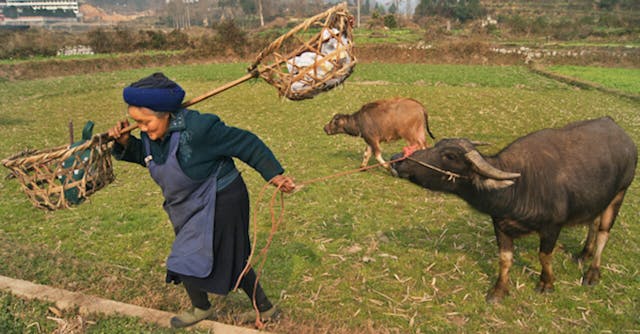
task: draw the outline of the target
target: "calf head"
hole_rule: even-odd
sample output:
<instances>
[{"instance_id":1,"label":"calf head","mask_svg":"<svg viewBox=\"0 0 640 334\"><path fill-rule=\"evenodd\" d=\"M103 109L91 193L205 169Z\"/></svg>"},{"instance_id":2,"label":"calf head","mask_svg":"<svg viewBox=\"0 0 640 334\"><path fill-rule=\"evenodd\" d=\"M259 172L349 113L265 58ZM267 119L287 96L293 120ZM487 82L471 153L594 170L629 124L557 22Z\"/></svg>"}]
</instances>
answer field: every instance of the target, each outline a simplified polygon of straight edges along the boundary
<instances>
[{"instance_id":1,"label":"calf head","mask_svg":"<svg viewBox=\"0 0 640 334\"><path fill-rule=\"evenodd\" d=\"M342 114L335 114L329 123L324 126L324 130L326 134L331 135L343 133L347 133L345 129L349 120L350 115Z\"/></svg>"},{"instance_id":2,"label":"calf head","mask_svg":"<svg viewBox=\"0 0 640 334\"><path fill-rule=\"evenodd\" d=\"M506 172L491 165L476 149L473 143L466 139L443 139L431 148L416 151L405 159L392 164L392 168L395 174L425 188L437 191L456 193L462 187L472 185L476 188L487 189L498 189L512 185L521 174ZM392 156L393 161L403 156L399 154Z\"/></svg>"}]
</instances>

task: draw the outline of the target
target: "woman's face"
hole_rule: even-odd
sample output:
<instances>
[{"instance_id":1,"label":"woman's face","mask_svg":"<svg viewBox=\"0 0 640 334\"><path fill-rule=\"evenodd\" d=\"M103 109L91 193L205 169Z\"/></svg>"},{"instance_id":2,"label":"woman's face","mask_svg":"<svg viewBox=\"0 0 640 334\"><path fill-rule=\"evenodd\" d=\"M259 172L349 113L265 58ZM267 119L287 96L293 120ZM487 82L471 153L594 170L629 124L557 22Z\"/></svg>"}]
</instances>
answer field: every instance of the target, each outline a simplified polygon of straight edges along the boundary
<instances>
[{"instance_id":1,"label":"woman's face","mask_svg":"<svg viewBox=\"0 0 640 334\"><path fill-rule=\"evenodd\" d=\"M148 108L135 106L128 106L128 114L136 121L141 131L146 132L150 139L153 140L162 139L168 130L170 113L157 113Z\"/></svg>"}]
</instances>

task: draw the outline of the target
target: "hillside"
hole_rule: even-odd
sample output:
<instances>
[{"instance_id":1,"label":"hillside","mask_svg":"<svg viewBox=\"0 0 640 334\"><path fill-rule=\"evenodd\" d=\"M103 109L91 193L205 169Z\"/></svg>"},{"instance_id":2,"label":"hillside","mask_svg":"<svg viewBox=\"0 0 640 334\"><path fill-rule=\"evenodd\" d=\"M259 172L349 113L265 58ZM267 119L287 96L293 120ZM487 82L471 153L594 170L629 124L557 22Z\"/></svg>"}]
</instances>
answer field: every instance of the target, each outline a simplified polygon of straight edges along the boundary
<instances>
[{"instance_id":1,"label":"hillside","mask_svg":"<svg viewBox=\"0 0 640 334\"><path fill-rule=\"evenodd\" d=\"M126 15L130 15L149 10L155 10L164 7L167 1L163 0L120 0L116 1L108 0L86 0L84 3L104 10L110 12Z\"/></svg>"},{"instance_id":2,"label":"hillside","mask_svg":"<svg viewBox=\"0 0 640 334\"><path fill-rule=\"evenodd\" d=\"M105 11L104 9L96 7L92 5L86 3L81 5L79 9L83 16L84 22L106 22L104 23L110 22L115 23L133 20L143 16L150 16L154 14L150 11L146 11L129 15L121 14L114 12L110 14Z\"/></svg>"}]
</instances>

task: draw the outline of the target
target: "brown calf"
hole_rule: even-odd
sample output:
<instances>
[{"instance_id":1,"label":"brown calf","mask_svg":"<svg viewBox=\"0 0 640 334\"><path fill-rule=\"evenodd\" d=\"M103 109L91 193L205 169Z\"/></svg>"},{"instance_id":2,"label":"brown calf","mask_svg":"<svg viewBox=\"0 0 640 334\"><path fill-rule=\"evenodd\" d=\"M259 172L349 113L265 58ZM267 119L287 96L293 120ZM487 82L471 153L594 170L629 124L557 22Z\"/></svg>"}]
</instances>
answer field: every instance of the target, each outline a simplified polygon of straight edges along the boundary
<instances>
[{"instance_id":1,"label":"brown calf","mask_svg":"<svg viewBox=\"0 0 640 334\"><path fill-rule=\"evenodd\" d=\"M367 145L361 166L365 168L373 152L376 159L388 169L390 168L389 164L382 159L380 142L390 142L403 138L408 144L409 150L422 149L427 147L425 131L435 139L429 128L427 112L421 103L409 98L393 98L391 99L379 100L363 105L360 110L351 115L341 114L336 114L328 124L324 126L324 131L329 135L342 133L363 138Z\"/></svg>"}]
</instances>

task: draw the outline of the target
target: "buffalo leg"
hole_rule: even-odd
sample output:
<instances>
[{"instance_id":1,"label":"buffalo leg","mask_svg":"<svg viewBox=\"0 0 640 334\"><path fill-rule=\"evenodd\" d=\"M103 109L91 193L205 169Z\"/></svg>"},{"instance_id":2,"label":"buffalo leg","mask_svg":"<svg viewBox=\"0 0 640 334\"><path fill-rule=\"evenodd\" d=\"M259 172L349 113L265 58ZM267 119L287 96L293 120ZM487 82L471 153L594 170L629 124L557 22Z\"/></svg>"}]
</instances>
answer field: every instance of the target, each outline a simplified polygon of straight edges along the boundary
<instances>
[{"instance_id":1,"label":"buffalo leg","mask_svg":"<svg viewBox=\"0 0 640 334\"><path fill-rule=\"evenodd\" d=\"M597 234L595 237L595 250L593 260L590 267L584 275L583 277L582 284L591 286L597 284L600 279L600 272L601 256L609 237L609 233L617 216L626 192L626 190L618 193L600 216L600 223Z\"/></svg>"},{"instance_id":2,"label":"buffalo leg","mask_svg":"<svg viewBox=\"0 0 640 334\"><path fill-rule=\"evenodd\" d=\"M513 261L513 239L500 230L498 226L498 222L494 218L494 226L499 252L499 275L493 288L489 292L486 297L487 302L492 303L499 303L503 298L509 294L509 290L508 286L509 280L509 271Z\"/></svg>"},{"instance_id":3,"label":"buffalo leg","mask_svg":"<svg viewBox=\"0 0 640 334\"><path fill-rule=\"evenodd\" d=\"M372 154L372 149L370 145L367 145L365 151L363 155L363 159L361 164L360 167L363 168L367 166L369 161Z\"/></svg>"},{"instance_id":4,"label":"buffalo leg","mask_svg":"<svg viewBox=\"0 0 640 334\"><path fill-rule=\"evenodd\" d=\"M540 241L539 258L541 265L541 271L540 280L536 289L536 291L543 293L553 291L554 289L553 285L555 280L552 267L553 251L560 232L560 227L554 227L549 228L540 234Z\"/></svg>"},{"instance_id":5,"label":"buffalo leg","mask_svg":"<svg viewBox=\"0 0 640 334\"><path fill-rule=\"evenodd\" d=\"M595 219L592 222L589 226L589 230L584 247L580 254L575 254L577 255L573 258L580 263L584 262L593 256L595 245L596 236L598 232L600 224L600 216Z\"/></svg>"}]
</instances>

